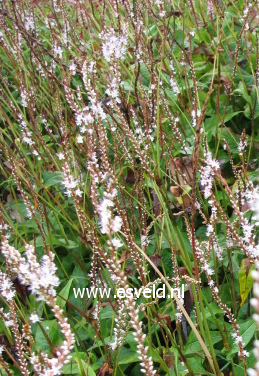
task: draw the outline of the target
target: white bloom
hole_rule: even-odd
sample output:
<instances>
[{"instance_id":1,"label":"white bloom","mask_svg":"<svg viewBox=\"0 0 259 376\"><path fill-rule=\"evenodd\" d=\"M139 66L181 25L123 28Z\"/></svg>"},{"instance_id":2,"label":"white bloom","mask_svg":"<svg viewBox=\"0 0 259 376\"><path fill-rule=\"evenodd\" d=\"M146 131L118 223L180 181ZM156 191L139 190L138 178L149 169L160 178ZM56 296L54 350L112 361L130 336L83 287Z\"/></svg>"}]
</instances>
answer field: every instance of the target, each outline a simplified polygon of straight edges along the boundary
<instances>
[{"instance_id":1,"label":"white bloom","mask_svg":"<svg viewBox=\"0 0 259 376\"><path fill-rule=\"evenodd\" d=\"M25 17L25 28L27 31L34 30L35 26L35 24L32 16L29 16Z\"/></svg>"},{"instance_id":2,"label":"white bloom","mask_svg":"<svg viewBox=\"0 0 259 376\"><path fill-rule=\"evenodd\" d=\"M84 134L85 133L87 133L85 132L90 130L87 130L85 126L84 125L80 127L80 132Z\"/></svg>"},{"instance_id":3,"label":"white bloom","mask_svg":"<svg viewBox=\"0 0 259 376\"><path fill-rule=\"evenodd\" d=\"M113 238L112 241L113 246L117 249L123 246L123 244L120 239L116 238Z\"/></svg>"},{"instance_id":4,"label":"white bloom","mask_svg":"<svg viewBox=\"0 0 259 376\"><path fill-rule=\"evenodd\" d=\"M78 135L76 139L79 144L82 144L83 142L83 136L82 135Z\"/></svg>"},{"instance_id":5,"label":"white bloom","mask_svg":"<svg viewBox=\"0 0 259 376\"><path fill-rule=\"evenodd\" d=\"M12 327L14 324L13 320L8 320L4 322L5 326L8 327Z\"/></svg>"},{"instance_id":6,"label":"white bloom","mask_svg":"<svg viewBox=\"0 0 259 376\"><path fill-rule=\"evenodd\" d=\"M77 180L70 174L68 165L66 163L65 166L63 168L64 178L63 183L62 183L67 190L66 189L66 194L69 198L71 195L71 190L77 188L78 184L78 180Z\"/></svg>"},{"instance_id":7,"label":"white bloom","mask_svg":"<svg viewBox=\"0 0 259 376\"><path fill-rule=\"evenodd\" d=\"M148 245L149 243L148 237L145 235L141 235L141 246L144 247Z\"/></svg>"},{"instance_id":8,"label":"white bloom","mask_svg":"<svg viewBox=\"0 0 259 376\"><path fill-rule=\"evenodd\" d=\"M42 320L36 313L32 313L30 316L30 320L32 323L36 323L42 321Z\"/></svg>"},{"instance_id":9,"label":"white bloom","mask_svg":"<svg viewBox=\"0 0 259 376\"><path fill-rule=\"evenodd\" d=\"M235 344L240 345L238 344L242 344L242 337L240 336L235 336L235 341L234 339Z\"/></svg>"},{"instance_id":10,"label":"white bloom","mask_svg":"<svg viewBox=\"0 0 259 376\"><path fill-rule=\"evenodd\" d=\"M121 217L117 216L116 215L113 221L112 228L113 232L118 232L121 228L122 225L122 221Z\"/></svg>"},{"instance_id":11,"label":"white bloom","mask_svg":"<svg viewBox=\"0 0 259 376\"><path fill-rule=\"evenodd\" d=\"M119 88L117 81L114 79L113 79L109 86L106 90L106 94L110 97L114 99L118 103L122 102L121 101L119 97L119 92L118 88Z\"/></svg>"},{"instance_id":12,"label":"white bloom","mask_svg":"<svg viewBox=\"0 0 259 376\"><path fill-rule=\"evenodd\" d=\"M238 149L240 155L242 155L242 153L245 149L247 145L247 140L245 139L241 139L239 142L237 149Z\"/></svg>"},{"instance_id":13,"label":"white bloom","mask_svg":"<svg viewBox=\"0 0 259 376\"><path fill-rule=\"evenodd\" d=\"M88 113L84 115L83 120L84 120L86 124L92 124L94 121L94 119L91 113L89 111Z\"/></svg>"},{"instance_id":14,"label":"white bloom","mask_svg":"<svg viewBox=\"0 0 259 376\"><path fill-rule=\"evenodd\" d=\"M213 225L212 224L208 224L207 227L206 236L209 236L212 232L213 234Z\"/></svg>"},{"instance_id":15,"label":"white bloom","mask_svg":"<svg viewBox=\"0 0 259 376\"><path fill-rule=\"evenodd\" d=\"M213 4L212 0L208 0L208 6L207 13L209 16L213 16Z\"/></svg>"},{"instance_id":16,"label":"white bloom","mask_svg":"<svg viewBox=\"0 0 259 376\"><path fill-rule=\"evenodd\" d=\"M93 113L96 117L100 117L103 121L106 117L106 115L101 104L102 103L92 103L91 109L92 109Z\"/></svg>"},{"instance_id":17,"label":"white bloom","mask_svg":"<svg viewBox=\"0 0 259 376\"><path fill-rule=\"evenodd\" d=\"M65 158L64 153L62 152L58 153L57 152L57 156L59 160L64 160Z\"/></svg>"},{"instance_id":18,"label":"white bloom","mask_svg":"<svg viewBox=\"0 0 259 376\"><path fill-rule=\"evenodd\" d=\"M257 221L256 224L257 226L259 223L259 198L257 198L255 202L252 210L254 210L255 214L253 218L253 219Z\"/></svg>"},{"instance_id":19,"label":"white bloom","mask_svg":"<svg viewBox=\"0 0 259 376\"><path fill-rule=\"evenodd\" d=\"M250 355L250 353L248 351L244 350L243 349L242 355L246 357L249 357Z\"/></svg>"},{"instance_id":20,"label":"white bloom","mask_svg":"<svg viewBox=\"0 0 259 376\"><path fill-rule=\"evenodd\" d=\"M25 133L22 138L23 142L24 142L31 146L35 143L34 142L30 137L27 137L31 135L31 132L27 132L27 136Z\"/></svg>"},{"instance_id":21,"label":"white bloom","mask_svg":"<svg viewBox=\"0 0 259 376\"><path fill-rule=\"evenodd\" d=\"M56 270L56 267L53 261L55 255L52 253L43 256L40 263L37 262L35 254L35 250L33 246L29 244L25 245L25 250L27 261L20 254L15 248L10 246L5 239L2 244L2 252L5 257L9 262L13 264L13 271L17 273L20 280L22 284L26 285L30 285L30 288L33 294L38 295L38 300L45 300L46 293L49 295L55 296L56 294L54 287L58 285L59 281L55 274ZM2 282L1 289L4 287ZM10 287L10 282L8 282L8 286Z\"/></svg>"},{"instance_id":22,"label":"white bloom","mask_svg":"<svg viewBox=\"0 0 259 376\"><path fill-rule=\"evenodd\" d=\"M174 78L172 76L170 80L171 87L175 95L177 95L181 92L180 91Z\"/></svg>"},{"instance_id":23,"label":"white bloom","mask_svg":"<svg viewBox=\"0 0 259 376\"><path fill-rule=\"evenodd\" d=\"M166 11L162 10L163 11L160 11L159 15L162 19L165 15L166 13Z\"/></svg>"},{"instance_id":24,"label":"white bloom","mask_svg":"<svg viewBox=\"0 0 259 376\"><path fill-rule=\"evenodd\" d=\"M191 111L192 123L192 124L194 128L197 124L196 118L196 114L195 110L193 110Z\"/></svg>"},{"instance_id":25,"label":"white bloom","mask_svg":"<svg viewBox=\"0 0 259 376\"><path fill-rule=\"evenodd\" d=\"M55 57L59 57L61 60L63 52L63 51L61 47L56 45L55 43L53 46L54 55Z\"/></svg>"},{"instance_id":26,"label":"white bloom","mask_svg":"<svg viewBox=\"0 0 259 376\"><path fill-rule=\"evenodd\" d=\"M8 301L12 300L15 296L15 291L13 285L13 284L8 276L4 273L0 273L0 283L1 281L0 288L0 292L3 297Z\"/></svg>"},{"instance_id":27,"label":"white bloom","mask_svg":"<svg viewBox=\"0 0 259 376\"><path fill-rule=\"evenodd\" d=\"M253 231L254 225L248 223L248 221L245 217L243 223L241 223L241 225L243 230L244 236L244 241L248 243L250 242L250 240L253 236Z\"/></svg>"},{"instance_id":28,"label":"white bloom","mask_svg":"<svg viewBox=\"0 0 259 376\"><path fill-rule=\"evenodd\" d=\"M215 173L214 170L219 170L220 168L219 162L216 160L212 159L212 156L210 152L207 152L205 155L207 165L201 169L201 174L200 183L204 188L204 197L208 199L211 195L213 182Z\"/></svg>"},{"instance_id":29,"label":"white bloom","mask_svg":"<svg viewBox=\"0 0 259 376\"><path fill-rule=\"evenodd\" d=\"M103 42L102 45L102 52L104 57L107 62L109 62L113 59L121 60L124 56L126 52L127 41L127 37L124 35L118 35L120 36L115 35L115 31L112 27L109 31L103 32L100 35L101 38Z\"/></svg>"},{"instance_id":30,"label":"white bloom","mask_svg":"<svg viewBox=\"0 0 259 376\"><path fill-rule=\"evenodd\" d=\"M214 247L214 251L217 257L221 260L223 259L222 256L223 251L221 247L219 245L217 241L214 241L213 243Z\"/></svg>"},{"instance_id":31,"label":"white bloom","mask_svg":"<svg viewBox=\"0 0 259 376\"><path fill-rule=\"evenodd\" d=\"M83 193L83 191L78 188L77 188L74 193L75 193L76 196L82 197Z\"/></svg>"},{"instance_id":32,"label":"white bloom","mask_svg":"<svg viewBox=\"0 0 259 376\"><path fill-rule=\"evenodd\" d=\"M203 270L207 273L206 274L210 275L214 274L213 270L211 269L207 263L205 263L203 267L202 266Z\"/></svg>"},{"instance_id":33,"label":"white bloom","mask_svg":"<svg viewBox=\"0 0 259 376\"><path fill-rule=\"evenodd\" d=\"M74 62L72 62L69 66L69 71L72 75L73 77L76 73L76 66Z\"/></svg>"},{"instance_id":34,"label":"white bloom","mask_svg":"<svg viewBox=\"0 0 259 376\"><path fill-rule=\"evenodd\" d=\"M28 105L28 96L26 92L25 91L21 91L21 104L23 107L27 107Z\"/></svg>"},{"instance_id":35,"label":"white bloom","mask_svg":"<svg viewBox=\"0 0 259 376\"><path fill-rule=\"evenodd\" d=\"M112 213L110 209L111 208L115 205L114 204L111 199L105 198L104 198L98 208L99 210L100 219L101 231L103 233L110 233L110 224Z\"/></svg>"},{"instance_id":36,"label":"white bloom","mask_svg":"<svg viewBox=\"0 0 259 376\"><path fill-rule=\"evenodd\" d=\"M181 321L182 317L182 313L180 312L178 312L175 314L177 321Z\"/></svg>"}]
</instances>

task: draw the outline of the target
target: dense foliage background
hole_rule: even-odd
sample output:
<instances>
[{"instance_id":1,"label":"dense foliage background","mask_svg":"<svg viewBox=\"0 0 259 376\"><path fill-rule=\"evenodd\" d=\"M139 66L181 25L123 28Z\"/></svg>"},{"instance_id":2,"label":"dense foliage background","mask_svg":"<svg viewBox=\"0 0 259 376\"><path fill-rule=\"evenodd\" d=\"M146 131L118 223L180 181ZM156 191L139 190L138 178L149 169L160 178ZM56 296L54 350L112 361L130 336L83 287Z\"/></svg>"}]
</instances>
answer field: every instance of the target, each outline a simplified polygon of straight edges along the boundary
<instances>
[{"instance_id":1,"label":"dense foliage background","mask_svg":"<svg viewBox=\"0 0 259 376\"><path fill-rule=\"evenodd\" d=\"M256 1L198 0L179 1L159 0L105 0L101 1L67 0L2 0L0 5L1 119L0 135L1 153L0 182L1 230L0 375L129 375L152 374L163 375L247 375L247 368L253 368L256 360L252 350L256 332L250 301L253 282L251 274L259 255L254 226L258 220L258 172L257 168L259 107L258 100L258 5ZM185 299L112 298L119 288L152 286L161 287L164 282L174 287L185 286ZM111 298L75 297L74 293L79 288L104 287L113 289Z\"/></svg>"}]
</instances>

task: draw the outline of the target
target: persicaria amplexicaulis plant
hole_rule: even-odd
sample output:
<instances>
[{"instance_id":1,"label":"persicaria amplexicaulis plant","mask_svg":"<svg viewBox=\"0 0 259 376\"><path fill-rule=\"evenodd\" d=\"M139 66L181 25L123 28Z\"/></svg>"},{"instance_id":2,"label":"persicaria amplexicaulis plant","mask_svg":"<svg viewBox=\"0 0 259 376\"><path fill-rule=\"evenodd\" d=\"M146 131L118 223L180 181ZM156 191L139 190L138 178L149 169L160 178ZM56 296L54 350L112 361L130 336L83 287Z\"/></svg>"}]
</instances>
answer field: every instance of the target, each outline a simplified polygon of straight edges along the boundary
<instances>
[{"instance_id":1,"label":"persicaria amplexicaulis plant","mask_svg":"<svg viewBox=\"0 0 259 376\"><path fill-rule=\"evenodd\" d=\"M258 86L259 80L258 9L256 0L219 1L117 0L78 0L14 1L2 0L0 6L0 123L0 263L0 371L5 375L141 375L236 375L257 374L257 290L259 250L257 240L259 190L258 185ZM165 298L144 296L143 290L165 288ZM118 290L138 291L135 295L119 296ZM169 295L171 287L184 293L183 297ZM98 292L110 291L109 297Z\"/></svg>"}]
</instances>

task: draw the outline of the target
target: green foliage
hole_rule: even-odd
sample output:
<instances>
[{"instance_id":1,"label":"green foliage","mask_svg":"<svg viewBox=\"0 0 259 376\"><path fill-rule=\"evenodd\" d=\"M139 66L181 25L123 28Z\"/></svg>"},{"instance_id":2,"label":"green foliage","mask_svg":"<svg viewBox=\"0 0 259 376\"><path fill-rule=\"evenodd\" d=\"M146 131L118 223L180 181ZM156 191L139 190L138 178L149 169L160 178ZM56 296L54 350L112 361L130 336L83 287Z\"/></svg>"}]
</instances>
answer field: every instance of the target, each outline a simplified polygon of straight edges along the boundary
<instances>
[{"instance_id":1,"label":"green foliage","mask_svg":"<svg viewBox=\"0 0 259 376\"><path fill-rule=\"evenodd\" d=\"M138 308L147 353L159 375L179 376L190 375L246 375L248 367L254 367L253 342L257 336L250 299L252 294L254 261L258 257L246 251L256 239L256 232L245 242L244 223L255 224L248 193L257 183L259 97L258 92L258 11L254 0L244 25L246 1L120 1L3 1L0 13L2 27L0 51L1 73L0 139L1 153L0 179L1 237L8 234L8 241L24 256L26 244L34 245L38 259L52 251L60 283L56 288L57 304L67 318L76 341L69 360L60 371L62 375L93 375L140 376L141 369L136 332L130 313L129 301L115 298L122 274L129 287L138 289L151 282L160 287L165 278L172 288L178 280L185 285L184 309L188 312L177 319L182 308L166 294L165 298L157 300L141 296L131 303ZM28 286L23 286L1 253L1 271L8 272L14 283L18 331L22 332L29 323L34 340L25 342L26 359L41 351L55 359L65 338L48 302L34 299ZM0 339L7 350L0 362L0 375L9 375L3 365L7 364L14 375L20 375L14 332L0 320ZM101 231L100 206L112 186L117 190L113 216L123 216L123 227L114 234ZM201 171L208 163L208 150L221 167L213 176L212 191L218 206L215 221L212 212L212 197L205 197ZM116 36L127 36L127 45L122 59L105 58L104 38L112 27ZM94 286L111 288L111 297L75 297L74 291ZM76 182L79 193L69 192L64 185L66 169ZM244 348L251 356L244 361L233 336L239 329ZM106 115L90 121L81 118L94 114L93 98ZM118 321L122 319L124 329L117 347L113 348ZM10 311L10 303L1 295L1 306L5 314ZM111 247L111 238L121 239L122 246L117 249ZM32 324L29 316L36 312L43 320ZM25 25L32 14L36 30ZM120 268L116 279L111 271L114 265ZM118 94L111 93L113 79ZM121 307L125 302L125 316L121 316ZM88 70L93 61L96 72ZM213 225L213 233L208 232L208 224ZM114 54L121 52L118 44ZM211 15L208 6L213 3Z\"/></svg>"}]
</instances>

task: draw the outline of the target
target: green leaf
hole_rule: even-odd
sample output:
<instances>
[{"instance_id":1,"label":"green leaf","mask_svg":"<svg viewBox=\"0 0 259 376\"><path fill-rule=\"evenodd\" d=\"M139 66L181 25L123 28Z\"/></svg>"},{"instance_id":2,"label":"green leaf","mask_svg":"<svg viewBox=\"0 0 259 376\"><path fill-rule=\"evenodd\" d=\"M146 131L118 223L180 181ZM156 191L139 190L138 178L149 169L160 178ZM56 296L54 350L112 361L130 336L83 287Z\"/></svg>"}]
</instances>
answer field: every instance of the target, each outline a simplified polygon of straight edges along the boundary
<instances>
[{"instance_id":1,"label":"green leaf","mask_svg":"<svg viewBox=\"0 0 259 376\"><path fill-rule=\"evenodd\" d=\"M37 349L46 352L50 350L50 346L41 328L42 325L42 327L50 341L52 346L56 346L62 343L62 334L59 326L57 320L45 320L38 325L35 337L35 340L37 345Z\"/></svg>"},{"instance_id":2,"label":"green leaf","mask_svg":"<svg viewBox=\"0 0 259 376\"><path fill-rule=\"evenodd\" d=\"M124 88L122 89L128 92L132 92L132 93L134 92L134 88L133 87L130 83L131 82L125 81L124 81L121 83L121 87Z\"/></svg>"},{"instance_id":3,"label":"green leaf","mask_svg":"<svg viewBox=\"0 0 259 376\"><path fill-rule=\"evenodd\" d=\"M183 352L185 356L186 355L201 352L202 352L202 349L200 343L197 339L196 335L192 331L189 336L188 340ZM215 344L221 341L222 339L220 333L217 331L212 331L210 332L212 343ZM208 341L206 340L205 342L208 347Z\"/></svg>"},{"instance_id":4,"label":"green leaf","mask_svg":"<svg viewBox=\"0 0 259 376\"><path fill-rule=\"evenodd\" d=\"M78 244L71 240L68 240L68 245L67 242L65 239L61 238L59 238L58 241L60 244L61 246L62 244L65 248L70 249L74 249L79 246L78 245Z\"/></svg>"},{"instance_id":5,"label":"green leaf","mask_svg":"<svg viewBox=\"0 0 259 376\"><path fill-rule=\"evenodd\" d=\"M102 310L101 308L100 317L102 319L109 319L113 317L114 313L114 311L111 306L108 306L104 307Z\"/></svg>"},{"instance_id":6,"label":"green leaf","mask_svg":"<svg viewBox=\"0 0 259 376\"><path fill-rule=\"evenodd\" d=\"M216 129L216 127L221 125L223 121L225 123L227 122L237 115L243 111L236 111L238 112L233 112L226 114L226 116L222 119L220 120L217 114L213 114L211 118L205 120L205 131L208 132L212 132L213 135L215 135Z\"/></svg>"},{"instance_id":7,"label":"green leaf","mask_svg":"<svg viewBox=\"0 0 259 376\"><path fill-rule=\"evenodd\" d=\"M202 365L202 359L198 357L191 357L193 358L188 358L188 364L193 372L194 374L205 375L210 375L212 376L213 374L207 371L206 370Z\"/></svg>"},{"instance_id":8,"label":"green leaf","mask_svg":"<svg viewBox=\"0 0 259 376\"><path fill-rule=\"evenodd\" d=\"M255 269L255 265L252 265L252 266L247 273L247 271L246 264L245 266L246 261L244 258L241 262L241 265L239 271L239 279L240 293L241 301L240 306L242 306L245 302L250 292L254 282L252 277L251 276L251 271Z\"/></svg>"},{"instance_id":9,"label":"green leaf","mask_svg":"<svg viewBox=\"0 0 259 376\"><path fill-rule=\"evenodd\" d=\"M247 322L240 324L240 334L242 337L244 347L248 344L253 337L255 333L256 329L256 323L252 320L248 320ZM237 353L239 351L239 347L237 345L233 345L231 350L229 354L228 352L227 360L231 359L233 354Z\"/></svg>"},{"instance_id":10,"label":"green leaf","mask_svg":"<svg viewBox=\"0 0 259 376\"><path fill-rule=\"evenodd\" d=\"M240 138L235 134L232 132L230 128L224 128L222 131L222 139L225 139L229 146L231 152L234 153L238 153L237 146Z\"/></svg>"},{"instance_id":11,"label":"green leaf","mask_svg":"<svg viewBox=\"0 0 259 376\"><path fill-rule=\"evenodd\" d=\"M209 306L214 315L223 315L225 314L223 310L220 308L218 306L215 302L213 302L209 304ZM207 318L211 317L211 313L208 308L205 308L205 312L206 318Z\"/></svg>"},{"instance_id":12,"label":"green leaf","mask_svg":"<svg viewBox=\"0 0 259 376\"><path fill-rule=\"evenodd\" d=\"M139 360L138 354L134 351L130 349L123 347L121 350L118 364L120 365L125 364L133 363L134 362L138 362Z\"/></svg>"},{"instance_id":13,"label":"green leaf","mask_svg":"<svg viewBox=\"0 0 259 376\"><path fill-rule=\"evenodd\" d=\"M247 89L243 82L241 80L238 86L238 88L233 91L233 95L235 93L240 93L242 96L246 101L248 103L251 105L252 105L251 98L252 97L248 95Z\"/></svg>"},{"instance_id":14,"label":"green leaf","mask_svg":"<svg viewBox=\"0 0 259 376\"><path fill-rule=\"evenodd\" d=\"M46 245L51 245L56 246L63 247L67 249L74 249L78 246L74 241L68 240L68 245L65 239L61 238L59 238L59 239L52 234L49 234L49 238L46 239ZM36 247L43 247L44 245L43 240L41 236L40 236L36 238Z\"/></svg>"},{"instance_id":15,"label":"green leaf","mask_svg":"<svg viewBox=\"0 0 259 376\"><path fill-rule=\"evenodd\" d=\"M63 173L56 171L58 172L44 172L43 175L43 183L46 188L59 184L62 180L63 179L62 174Z\"/></svg>"},{"instance_id":16,"label":"green leaf","mask_svg":"<svg viewBox=\"0 0 259 376\"><path fill-rule=\"evenodd\" d=\"M140 67L140 73L143 79L143 85L147 87L149 86L150 82L150 75L148 70L146 66L142 63Z\"/></svg>"},{"instance_id":17,"label":"green leaf","mask_svg":"<svg viewBox=\"0 0 259 376\"><path fill-rule=\"evenodd\" d=\"M57 297L57 301L58 305L62 308L65 306L66 302L67 299L68 299L69 293L71 286L72 283L74 278L71 278L66 285L60 292L59 295L61 295L65 300L64 301L61 297Z\"/></svg>"},{"instance_id":18,"label":"green leaf","mask_svg":"<svg viewBox=\"0 0 259 376\"><path fill-rule=\"evenodd\" d=\"M82 352L77 352L79 353L73 353L70 362L64 366L63 366L62 370L62 374L66 375L70 375L74 374L79 375L95 376L96 374L89 364L87 364L87 356L86 354Z\"/></svg>"},{"instance_id":19,"label":"green leaf","mask_svg":"<svg viewBox=\"0 0 259 376\"><path fill-rule=\"evenodd\" d=\"M247 322L240 324L240 334L241 334L243 338L243 343L245 347L250 341L254 335L256 330L256 323L252 320L248 320Z\"/></svg>"}]
</instances>

